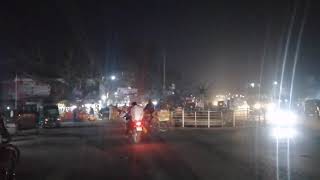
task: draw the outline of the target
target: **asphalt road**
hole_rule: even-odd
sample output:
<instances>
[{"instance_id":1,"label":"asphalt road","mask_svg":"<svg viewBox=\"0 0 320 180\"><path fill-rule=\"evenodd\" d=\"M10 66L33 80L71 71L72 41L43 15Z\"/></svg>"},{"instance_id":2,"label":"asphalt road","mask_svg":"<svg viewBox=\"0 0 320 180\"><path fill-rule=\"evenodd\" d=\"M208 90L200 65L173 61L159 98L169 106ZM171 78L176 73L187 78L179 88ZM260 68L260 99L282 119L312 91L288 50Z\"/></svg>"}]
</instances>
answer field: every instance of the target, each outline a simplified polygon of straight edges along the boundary
<instances>
[{"instance_id":1,"label":"asphalt road","mask_svg":"<svg viewBox=\"0 0 320 180\"><path fill-rule=\"evenodd\" d=\"M84 127L53 129L45 130L38 135L34 134L26 134L16 137L13 143L20 148L22 157L17 172L17 179L51 180L109 179L121 180L128 179L138 179L155 180L177 179L182 180L205 179L211 180L216 179L264 179L268 180L277 179L320 179L320 134L318 130L312 129L299 129L297 137L289 141L281 140L277 141L270 136L269 128L204 129L175 129L149 141L136 145L129 144L123 133L122 124L113 122L99 127Z\"/></svg>"}]
</instances>

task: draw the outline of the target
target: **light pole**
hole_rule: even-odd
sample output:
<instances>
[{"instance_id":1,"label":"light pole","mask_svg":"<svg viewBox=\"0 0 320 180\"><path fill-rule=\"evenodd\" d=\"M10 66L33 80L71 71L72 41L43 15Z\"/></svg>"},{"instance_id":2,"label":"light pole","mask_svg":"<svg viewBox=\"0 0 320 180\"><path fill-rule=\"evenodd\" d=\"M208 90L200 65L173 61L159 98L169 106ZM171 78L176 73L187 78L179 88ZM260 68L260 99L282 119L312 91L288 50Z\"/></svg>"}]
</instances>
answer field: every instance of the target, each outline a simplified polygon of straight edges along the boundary
<instances>
[{"instance_id":1,"label":"light pole","mask_svg":"<svg viewBox=\"0 0 320 180\"><path fill-rule=\"evenodd\" d=\"M278 83L279 82L275 81L273 82L272 91L272 99L274 100L276 96L276 91Z\"/></svg>"},{"instance_id":2,"label":"light pole","mask_svg":"<svg viewBox=\"0 0 320 180\"><path fill-rule=\"evenodd\" d=\"M106 95L102 95L101 97L101 101L102 99L104 103L105 102L107 98L107 96Z\"/></svg>"},{"instance_id":3,"label":"light pole","mask_svg":"<svg viewBox=\"0 0 320 180\"><path fill-rule=\"evenodd\" d=\"M107 93L108 96L110 91L111 94L113 91L113 82L117 80L117 77L115 75L111 75L110 78L111 82L110 83L108 95ZM115 97L115 93L114 96ZM114 99L112 101L115 99L114 97Z\"/></svg>"}]
</instances>

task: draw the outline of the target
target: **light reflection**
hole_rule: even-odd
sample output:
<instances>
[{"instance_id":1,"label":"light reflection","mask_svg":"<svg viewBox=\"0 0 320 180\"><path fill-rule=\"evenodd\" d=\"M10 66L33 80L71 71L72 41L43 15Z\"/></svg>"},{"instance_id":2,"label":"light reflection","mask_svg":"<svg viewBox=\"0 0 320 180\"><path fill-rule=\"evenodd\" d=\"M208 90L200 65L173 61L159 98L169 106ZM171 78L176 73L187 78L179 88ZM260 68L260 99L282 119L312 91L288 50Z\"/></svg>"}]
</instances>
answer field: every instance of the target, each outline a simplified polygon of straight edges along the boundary
<instances>
[{"instance_id":1,"label":"light reflection","mask_svg":"<svg viewBox=\"0 0 320 180\"><path fill-rule=\"evenodd\" d=\"M276 142L276 172L277 180L279 180L279 141L277 137Z\"/></svg>"},{"instance_id":2,"label":"light reflection","mask_svg":"<svg viewBox=\"0 0 320 180\"><path fill-rule=\"evenodd\" d=\"M292 179L291 178L291 174L290 171L291 173L290 168L290 139L287 139L287 174L288 180Z\"/></svg>"},{"instance_id":3,"label":"light reflection","mask_svg":"<svg viewBox=\"0 0 320 180\"><path fill-rule=\"evenodd\" d=\"M291 167L290 152L291 154L290 147L291 139L289 138L285 139L281 138L276 138L276 179L279 180L280 178L280 160L284 158L281 157L286 157L286 164L285 162L286 167L283 167L287 170L286 174L287 178L282 178L280 179L285 179L290 180L291 178ZM281 153L281 150L279 149L279 145L286 146L286 151L285 151Z\"/></svg>"}]
</instances>

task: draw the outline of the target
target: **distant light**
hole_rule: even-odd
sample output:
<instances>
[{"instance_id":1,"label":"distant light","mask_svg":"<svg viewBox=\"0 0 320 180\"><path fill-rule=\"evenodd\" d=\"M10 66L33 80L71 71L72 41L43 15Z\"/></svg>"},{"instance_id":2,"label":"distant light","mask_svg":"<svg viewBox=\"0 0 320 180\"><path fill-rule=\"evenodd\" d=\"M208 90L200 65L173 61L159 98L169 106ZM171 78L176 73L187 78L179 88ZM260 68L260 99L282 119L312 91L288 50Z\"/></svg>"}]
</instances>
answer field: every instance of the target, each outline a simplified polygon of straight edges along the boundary
<instances>
[{"instance_id":1,"label":"distant light","mask_svg":"<svg viewBox=\"0 0 320 180\"><path fill-rule=\"evenodd\" d=\"M261 104L260 103L256 103L255 105L254 103L254 108L256 109L260 109L261 108Z\"/></svg>"},{"instance_id":2,"label":"distant light","mask_svg":"<svg viewBox=\"0 0 320 180\"><path fill-rule=\"evenodd\" d=\"M278 83L279 82L275 81L274 80L273 85L277 85Z\"/></svg>"},{"instance_id":3,"label":"distant light","mask_svg":"<svg viewBox=\"0 0 320 180\"><path fill-rule=\"evenodd\" d=\"M114 95L118 95L118 92L114 92Z\"/></svg>"},{"instance_id":4,"label":"distant light","mask_svg":"<svg viewBox=\"0 0 320 180\"><path fill-rule=\"evenodd\" d=\"M255 83L250 83L250 85L253 89L255 87Z\"/></svg>"},{"instance_id":5,"label":"distant light","mask_svg":"<svg viewBox=\"0 0 320 180\"><path fill-rule=\"evenodd\" d=\"M115 80L116 78L115 74L114 76L113 74L110 78L111 80Z\"/></svg>"},{"instance_id":6,"label":"distant light","mask_svg":"<svg viewBox=\"0 0 320 180\"><path fill-rule=\"evenodd\" d=\"M211 103L215 106L218 106L218 101L214 101Z\"/></svg>"},{"instance_id":7,"label":"distant light","mask_svg":"<svg viewBox=\"0 0 320 180\"><path fill-rule=\"evenodd\" d=\"M7 106L7 110L10 110L10 108L11 107Z\"/></svg>"},{"instance_id":8,"label":"distant light","mask_svg":"<svg viewBox=\"0 0 320 180\"><path fill-rule=\"evenodd\" d=\"M266 106L268 111L272 111L276 108L276 104L272 102L270 104L269 102Z\"/></svg>"},{"instance_id":9,"label":"distant light","mask_svg":"<svg viewBox=\"0 0 320 180\"><path fill-rule=\"evenodd\" d=\"M244 101L244 103L236 108L240 109L249 109L251 107Z\"/></svg>"},{"instance_id":10,"label":"distant light","mask_svg":"<svg viewBox=\"0 0 320 180\"><path fill-rule=\"evenodd\" d=\"M132 89L129 85L128 89Z\"/></svg>"},{"instance_id":11,"label":"distant light","mask_svg":"<svg viewBox=\"0 0 320 180\"><path fill-rule=\"evenodd\" d=\"M72 105L74 106L71 106L71 111L72 111L78 107L76 105Z\"/></svg>"},{"instance_id":12,"label":"distant light","mask_svg":"<svg viewBox=\"0 0 320 180\"><path fill-rule=\"evenodd\" d=\"M157 100L153 100L152 103L155 107L158 103L158 101Z\"/></svg>"},{"instance_id":13,"label":"distant light","mask_svg":"<svg viewBox=\"0 0 320 180\"><path fill-rule=\"evenodd\" d=\"M286 104L288 101L288 99L285 99Z\"/></svg>"},{"instance_id":14,"label":"distant light","mask_svg":"<svg viewBox=\"0 0 320 180\"><path fill-rule=\"evenodd\" d=\"M102 95L101 98L104 102L107 98L107 96L106 95Z\"/></svg>"}]
</instances>

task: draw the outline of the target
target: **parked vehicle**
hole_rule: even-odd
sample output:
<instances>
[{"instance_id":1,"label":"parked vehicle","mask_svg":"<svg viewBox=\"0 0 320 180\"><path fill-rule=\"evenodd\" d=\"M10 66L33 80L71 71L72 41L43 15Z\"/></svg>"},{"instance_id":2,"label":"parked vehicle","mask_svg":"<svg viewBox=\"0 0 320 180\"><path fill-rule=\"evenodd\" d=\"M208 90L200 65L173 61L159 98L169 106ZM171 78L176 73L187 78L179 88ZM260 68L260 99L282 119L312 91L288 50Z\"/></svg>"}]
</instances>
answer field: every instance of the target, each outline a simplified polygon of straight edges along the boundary
<instances>
[{"instance_id":1,"label":"parked vehicle","mask_svg":"<svg viewBox=\"0 0 320 180\"><path fill-rule=\"evenodd\" d=\"M39 114L37 110L37 106L32 104L33 105L25 105L21 107L16 111L14 116L15 116L14 120L16 125L19 130L24 129L32 129L38 127L38 122Z\"/></svg>"},{"instance_id":2,"label":"parked vehicle","mask_svg":"<svg viewBox=\"0 0 320 180\"><path fill-rule=\"evenodd\" d=\"M306 116L310 116L318 118L319 116L320 104L320 100L316 99L309 99L311 100L306 100L304 104L304 112Z\"/></svg>"},{"instance_id":3,"label":"parked vehicle","mask_svg":"<svg viewBox=\"0 0 320 180\"><path fill-rule=\"evenodd\" d=\"M104 107L106 108L101 108L101 110L99 112L99 117L102 119L108 119L109 117L109 107Z\"/></svg>"},{"instance_id":4,"label":"parked vehicle","mask_svg":"<svg viewBox=\"0 0 320 180\"><path fill-rule=\"evenodd\" d=\"M59 127L60 125L60 119L61 121L59 114L58 106L54 105L45 105L40 113L40 123L41 127L48 128Z\"/></svg>"}]
</instances>

